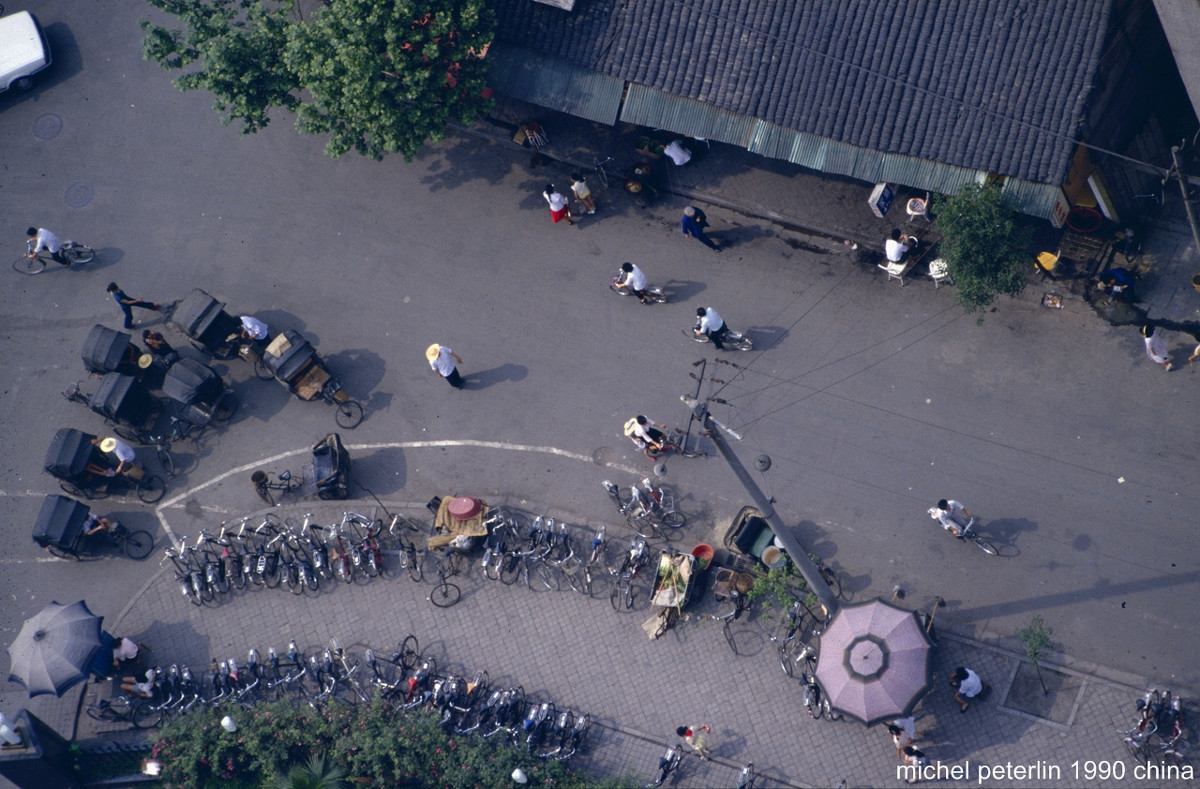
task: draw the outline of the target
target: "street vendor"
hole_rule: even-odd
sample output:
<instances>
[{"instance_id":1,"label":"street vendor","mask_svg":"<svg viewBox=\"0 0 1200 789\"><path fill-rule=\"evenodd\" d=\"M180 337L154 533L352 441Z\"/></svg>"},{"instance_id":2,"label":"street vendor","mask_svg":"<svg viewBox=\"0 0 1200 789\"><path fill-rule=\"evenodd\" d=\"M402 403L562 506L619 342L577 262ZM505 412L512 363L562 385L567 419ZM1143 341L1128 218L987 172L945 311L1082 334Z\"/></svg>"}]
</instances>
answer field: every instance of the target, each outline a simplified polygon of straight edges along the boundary
<instances>
[{"instance_id":1,"label":"street vendor","mask_svg":"<svg viewBox=\"0 0 1200 789\"><path fill-rule=\"evenodd\" d=\"M269 328L267 324L258 319L253 316L243 315L240 319L241 323L240 338L245 341L258 341L267 339L269 335Z\"/></svg>"}]
</instances>

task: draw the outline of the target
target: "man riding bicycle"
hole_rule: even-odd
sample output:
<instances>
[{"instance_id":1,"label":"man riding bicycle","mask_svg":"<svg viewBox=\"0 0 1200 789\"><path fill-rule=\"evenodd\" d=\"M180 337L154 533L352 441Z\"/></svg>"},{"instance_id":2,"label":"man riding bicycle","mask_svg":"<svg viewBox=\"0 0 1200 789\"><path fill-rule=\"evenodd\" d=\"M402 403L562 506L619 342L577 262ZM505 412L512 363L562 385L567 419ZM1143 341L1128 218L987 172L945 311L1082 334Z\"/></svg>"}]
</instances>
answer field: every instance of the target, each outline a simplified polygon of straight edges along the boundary
<instances>
[{"instance_id":1,"label":"man riding bicycle","mask_svg":"<svg viewBox=\"0 0 1200 789\"><path fill-rule=\"evenodd\" d=\"M696 312L698 319L694 331L697 336L704 334L708 336L717 350L724 350L723 341L726 336L728 329L721 316L712 308L699 307Z\"/></svg>"},{"instance_id":2,"label":"man riding bicycle","mask_svg":"<svg viewBox=\"0 0 1200 789\"><path fill-rule=\"evenodd\" d=\"M621 273L618 278L617 284L622 287L626 287L636 295L643 304L651 303L646 291L648 283L647 277L639 267L630 262L626 262L621 265Z\"/></svg>"},{"instance_id":3,"label":"man riding bicycle","mask_svg":"<svg viewBox=\"0 0 1200 789\"><path fill-rule=\"evenodd\" d=\"M665 426L654 422L643 415L637 415L625 423L624 431L639 448L644 449L648 447L656 451L660 451L664 448L666 437L660 428L665 429Z\"/></svg>"},{"instance_id":4,"label":"man riding bicycle","mask_svg":"<svg viewBox=\"0 0 1200 789\"><path fill-rule=\"evenodd\" d=\"M929 510L931 517L941 523L944 528L950 531L954 536L959 537L974 524L975 518L960 502L953 500L940 499L935 507Z\"/></svg>"},{"instance_id":5,"label":"man riding bicycle","mask_svg":"<svg viewBox=\"0 0 1200 789\"><path fill-rule=\"evenodd\" d=\"M29 255L31 259L37 257L40 250L45 249L55 261L70 268L71 262L62 252L62 242L54 233L44 228L29 227L27 230Z\"/></svg>"}]
</instances>

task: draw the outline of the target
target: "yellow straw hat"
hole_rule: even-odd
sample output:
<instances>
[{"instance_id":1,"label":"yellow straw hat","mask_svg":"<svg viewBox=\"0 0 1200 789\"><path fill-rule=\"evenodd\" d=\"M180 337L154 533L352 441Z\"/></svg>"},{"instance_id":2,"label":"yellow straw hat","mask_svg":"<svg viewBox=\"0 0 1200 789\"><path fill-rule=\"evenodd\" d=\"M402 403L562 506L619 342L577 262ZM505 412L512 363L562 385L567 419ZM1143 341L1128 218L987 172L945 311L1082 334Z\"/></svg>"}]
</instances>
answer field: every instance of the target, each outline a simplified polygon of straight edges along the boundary
<instances>
[{"instance_id":1,"label":"yellow straw hat","mask_svg":"<svg viewBox=\"0 0 1200 789\"><path fill-rule=\"evenodd\" d=\"M100 446L101 451L107 453L113 452L116 449L117 443L116 439L112 437L107 437L101 441Z\"/></svg>"},{"instance_id":2,"label":"yellow straw hat","mask_svg":"<svg viewBox=\"0 0 1200 789\"><path fill-rule=\"evenodd\" d=\"M438 343L433 343L426 349L425 354L428 361L433 361L439 357L441 347Z\"/></svg>"}]
</instances>

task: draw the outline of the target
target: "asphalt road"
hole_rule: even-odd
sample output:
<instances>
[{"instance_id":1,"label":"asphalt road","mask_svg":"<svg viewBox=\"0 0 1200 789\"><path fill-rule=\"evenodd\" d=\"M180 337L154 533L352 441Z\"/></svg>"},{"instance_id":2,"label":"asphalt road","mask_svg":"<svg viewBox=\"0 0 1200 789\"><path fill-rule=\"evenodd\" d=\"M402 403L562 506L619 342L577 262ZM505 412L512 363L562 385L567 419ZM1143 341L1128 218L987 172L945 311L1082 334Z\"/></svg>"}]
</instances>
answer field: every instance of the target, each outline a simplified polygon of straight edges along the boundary
<instances>
[{"instance_id":1,"label":"asphalt road","mask_svg":"<svg viewBox=\"0 0 1200 789\"><path fill-rule=\"evenodd\" d=\"M1054 629L1055 644L1071 656L1196 689L1199 611L1186 603L1197 587L1195 371L1163 375L1130 340L1071 304L1062 313L1008 301L979 327L954 306L952 291L890 285L846 256L796 250L786 233L764 222L712 209L713 225L736 228L737 246L719 256L677 233L677 209L667 204L642 212L616 192L597 194L600 210L574 227L551 225L540 189L567 174L553 167L530 171L526 151L456 134L410 163L324 157L321 140L297 136L286 116L251 138L219 125L208 95L178 93L158 67L141 60L138 22L149 10L135 1L30 3L49 33L57 64L32 93L0 95L0 198L12 257L24 247L24 227L34 223L96 247L97 265L25 278L9 270L0 299L0 359L6 373L0 407L0 527L6 540L0 641L49 601L86 598L95 611L115 616L156 566L117 560L74 565L50 560L28 538L42 496L58 488L40 466L49 438L62 425L100 432L100 418L56 394L84 374L78 350L94 322L119 327L120 314L103 289L113 279L134 295L162 302L201 287L274 326L304 331L368 414L348 442L367 445L412 441L478 441L556 449L594 462L546 463L544 452L450 446L435 453L382 448L356 451L356 475L378 494L416 501L448 489L551 504L586 521L609 514L600 479L650 467L619 433L622 422L637 411L679 425L687 418L677 396L694 390L693 363L707 354L680 334L697 306L716 306L733 327L751 332L760 352L722 356L740 366L710 365L716 416L745 436L737 449L748 462L763 453L774 460L761 482L806 544L840 570L853 597L889 596L898 583L914 607L945 597L944 621L961 632L1006 637L1040 613ZM243 465L302 449L335 428L331 407L296 400L235 361L217 367L231 376L244 406L167 497ZM721 461L712 457L668 463L698 541L711 538L748 499ZM250 487L235 476L187 496L173 511L171 530L187 534L254 509ZM949 539L924 513L941 496L962 498L1006 554L995 559ZM622 260L636 260L676 302L646 307L608 292L606 282ZM471 390L455 392L429 372L422 350L436 340L460 353ZM115 498L105 509L166 539L152 509ZM0 708L13 711L25 698L19 685L5 683Z\"/></svg>"}]
</instances>

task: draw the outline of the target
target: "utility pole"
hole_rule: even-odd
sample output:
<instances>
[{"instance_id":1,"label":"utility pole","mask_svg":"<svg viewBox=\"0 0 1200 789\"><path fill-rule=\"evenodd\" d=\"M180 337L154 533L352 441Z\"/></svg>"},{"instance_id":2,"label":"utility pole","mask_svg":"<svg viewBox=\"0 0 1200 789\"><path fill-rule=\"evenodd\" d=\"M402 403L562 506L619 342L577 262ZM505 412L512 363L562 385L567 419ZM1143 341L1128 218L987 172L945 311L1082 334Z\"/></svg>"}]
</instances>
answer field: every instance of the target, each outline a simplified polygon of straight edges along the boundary
<instances>
[{"instance_id":1,"label":"utility pole","mask_svg":"<svg viewBox=\"0 0 1200 789\"><path fill-rule=\"evenodd\" d=\"M1171 151L1173 162L1173 171L1181 191L1187 218L1192 232L1197 251L1200 252L1200 228L1197 224L1197 220L1189 197L1187 184L1182 172L1179 159L1180 146L1172 146Z\"/></svg>"},{"instance_id":2,"label":"utility pole","mask_svg":"<svg viewBox=\"0 0 1200 789\"><path fill-rule=\"evenodd\" d=\"M777 514L769 498L763 493L724 437L723 428L714 421L708 412L707 402L684 394L681 399L690 409L755 504L764 519L769 525L793 563L823 606L827 615L831 616L836 612L838 604L836 596L820 576L819 571L789 528L785 526Z\"/></svg>"}]
</instances>

